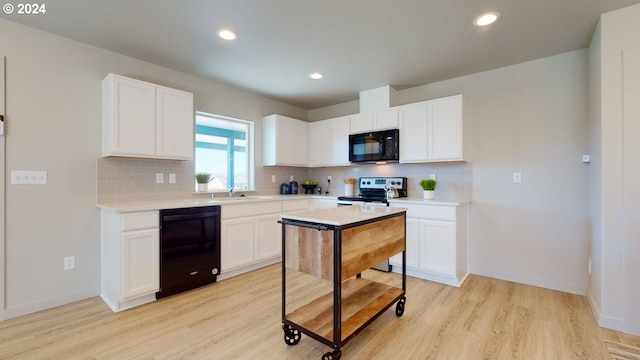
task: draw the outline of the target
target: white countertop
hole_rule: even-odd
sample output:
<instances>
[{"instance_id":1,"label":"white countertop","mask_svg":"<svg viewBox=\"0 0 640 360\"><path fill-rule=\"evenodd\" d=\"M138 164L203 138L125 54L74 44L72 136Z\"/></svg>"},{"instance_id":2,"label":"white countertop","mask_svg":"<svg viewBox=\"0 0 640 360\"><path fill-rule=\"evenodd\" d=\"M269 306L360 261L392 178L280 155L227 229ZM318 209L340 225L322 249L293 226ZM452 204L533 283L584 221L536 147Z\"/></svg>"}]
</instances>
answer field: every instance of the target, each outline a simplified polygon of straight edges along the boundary
<instances>
[{"instance_id":1,"label":"white countertop","mask_svg":"<svg viewBox=\"0 0 640 360\"><path fill-rule=\"evenodd\" d=\"M403 198L396 198L388 199L391 206L401 206L404 204L432 205L451 206L456 206L463 205L471 203L471 199L440 199L426 200L421 197L405 197Z\"/></svg>"},{"instance_id":2,"label":"white countertop","mask_svg":"<svg viewBox=\"0 0 640 360\"><path fill-rule=\"evenodd\" d=\"M370 220L384 216L396 214L407 211L406 209L398 207L390 207L371 205L366 203L359 206L349 206L325 209L310 210L280 215L282 219L296 220L322 224L340 226Z\"/></svg>"},{"instance_id":3,"label":"white countertop","mask_svg":"<svg viewBox=\"0 0 640 360\"><path fill-rule=\"evenodd\" d=\"M111 210L117 212L125 212L146 211L177 208L222 205L245 204L250 203L276 201L286 201L315 198L320 199L327 199L337 201L336 197L317 195L274 195L248 196L242 197L237 195L232 198L222 197L212 199L209 197L197 197L181 199L165 200L134 201L128 202L106 203L98 203L97 206L102 209Z\"/></svg>"},{"instance_id":4,"label":"white countertop","mask_svg":"<svg viewBox=\"0 0 640 360\"><path fill-rule=\"evenodd\" d=\"M259 202L278 201L286 201L315 198L316 199L325 199L337 201L337 197L333 196L313 195L301 195L253 195L242 197L238 195L232 198L222 197L217 197L212 199L208 196L202 196L182 199L162 200L155 200L109 203L97 203L98 208L119 212L125 212L146 211L177 208L222 205L243 204ZM419 197L406 197L400 198L389 199L390 207L401 207L408 204L424 205L457 206L467 204L472 200L459 199L455 200L438 199L432 200L425 200Z\"/></svg>"}]
</instances>

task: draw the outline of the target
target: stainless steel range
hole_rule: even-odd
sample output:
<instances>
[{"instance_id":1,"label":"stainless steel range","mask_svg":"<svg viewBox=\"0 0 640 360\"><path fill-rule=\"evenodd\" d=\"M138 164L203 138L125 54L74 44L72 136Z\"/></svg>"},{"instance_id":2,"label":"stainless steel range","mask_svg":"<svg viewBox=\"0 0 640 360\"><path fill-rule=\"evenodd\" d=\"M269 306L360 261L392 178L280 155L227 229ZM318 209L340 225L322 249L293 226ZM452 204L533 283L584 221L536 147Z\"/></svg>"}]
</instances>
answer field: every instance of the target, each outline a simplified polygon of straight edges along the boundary
<instances>
[{"instance_id":1,"label":"stainless steel range","mask_svg":"<svg viewBox=\"0 0 640 360\"><path fill-rule=\"evenodd\" d=\"M360 177L358 183L359 195L354 197L338 196L338 206L359 205L365 203L371 205L384 206L388 206L388 198L407 197L407 177ZM392 271L388 259L372 267L374 269L387 272Z\"/></svg>"},{"instance_id":2,"label":"stainless steel range","mask_svg":"<svg viewBox=\"0 0 640 360\"><path fill-rule=\"evenodd\" d=\"M387 199L397 197L407 197L407 177L361 177L358 182L359 194L358 196L352 197L342 196L338 197L338 205L351 205L355 202L370 202L375 203L388 204Z\"/></svg>"}]
</instances>

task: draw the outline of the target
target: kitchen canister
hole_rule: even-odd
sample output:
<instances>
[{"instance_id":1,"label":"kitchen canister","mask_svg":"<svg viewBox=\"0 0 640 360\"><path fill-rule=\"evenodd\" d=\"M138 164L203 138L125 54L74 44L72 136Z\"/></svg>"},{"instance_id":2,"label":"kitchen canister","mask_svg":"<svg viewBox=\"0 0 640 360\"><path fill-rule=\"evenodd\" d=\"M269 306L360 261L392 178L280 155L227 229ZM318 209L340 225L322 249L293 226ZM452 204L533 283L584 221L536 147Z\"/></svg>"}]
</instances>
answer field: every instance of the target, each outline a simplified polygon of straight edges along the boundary
<instances>
[{"instance_id":1,"label":"kitchen canister","mask_svg":"<svg viewBox=\"0 0 640 360\"><path fill-rule=\"evenodd\" d=\"M344 184L345 188L345 196L353 196L354 192L354 189L353 184Z\"/></svg>"},{"instance_id":2,"label":"kitchen canister","mask_svg":"<svg viewBox=\"0 0 640 360\"><path fill-rule=\"evenodd\" d=\"M343 180L345 187L345 196L353 196L354 194L354 184L356 183L356 179L354 178L344 178Z\"/></svg>"}]
</instances>

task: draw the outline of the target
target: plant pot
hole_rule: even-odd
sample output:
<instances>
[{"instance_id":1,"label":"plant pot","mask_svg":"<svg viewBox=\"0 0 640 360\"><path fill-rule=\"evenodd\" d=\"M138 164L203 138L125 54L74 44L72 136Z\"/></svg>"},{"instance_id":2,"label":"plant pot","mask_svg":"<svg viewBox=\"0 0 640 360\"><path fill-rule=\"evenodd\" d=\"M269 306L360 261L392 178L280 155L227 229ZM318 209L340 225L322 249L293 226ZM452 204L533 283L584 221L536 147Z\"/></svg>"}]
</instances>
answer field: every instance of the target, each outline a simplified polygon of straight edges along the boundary
<instances>
[{"instance_id":1,"label":"plant pot","mask_svg":"<svg viewBox=\"0 0 640 360\"><path fill-rule=\"evenodd\" d=\"M208 183L198 183L197 186L197 191L200 192L207 192L208 188Z\"/></svg>"},{"instance_id":2,"label":"plant pot","mask_svg":"<svg viewBox=\"0 0 640 360\"><path fill-rule=\"evenodd\" d=\"M423 193L423 199L427 200L431 200L434 199L434 191L432 190L424 190Z\"/></svg>"}]
</instances>

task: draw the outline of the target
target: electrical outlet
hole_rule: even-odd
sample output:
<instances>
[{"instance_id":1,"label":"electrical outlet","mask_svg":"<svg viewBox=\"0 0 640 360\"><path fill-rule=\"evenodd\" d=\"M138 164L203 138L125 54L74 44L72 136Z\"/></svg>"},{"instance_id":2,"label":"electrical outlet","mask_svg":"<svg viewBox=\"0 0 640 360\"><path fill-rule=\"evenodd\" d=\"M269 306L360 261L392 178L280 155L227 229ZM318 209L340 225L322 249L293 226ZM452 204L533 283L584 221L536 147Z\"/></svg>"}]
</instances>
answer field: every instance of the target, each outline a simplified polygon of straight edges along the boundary
<instances>
[{"instance_id":1,"label":"electrical outlet","mask_svg":"<svg viewBox=\"0 0 640 360\"><path fill-rule=\"evenodd\" d=\"M429 177L429 179L436 180L437 180L436 178L436 174L430 174Z\"/></svg>"},{"instance_id":2,"label":"electrical outlet","mask_svg":"<svg viewBox=\"0 0 640 360\"><path fill-rule=\"evenodd\" d=\"M163 173L156 173L156 183L160 184L164 182L163 175Z\"/></svg>"},{"instance_id":3,"label":"electrical outlet","mask_svg":"<svg viewBox=\"0 0 640 360\"><path fill-rule=\"evenodd\" d=\"M330 182L332 181L332 176L327 176L327 181Z\"/></svg>"},{"instance_id":4,"label":"electrical outlet","mask_svg":"<svg viewBox=\"0 0 640 360\"><path fill-rule=\"evenodd\" d=\"M289 180L290 178L290 182L294 180L294 176L292 175L290 175Z\"/></svg>"},{"instance_id":5,"label":"electrical outlet","mask_svg":"<svg viewBox=\"0 0 640 360\"><path fill-rule=\"evenodd\" d=\"M522 181L522 176L520 172L514 172L513 175L513 183L521 183Z\"/></svg>"},{"instance_id":6,"label":"electrical outlet","mask_svg":"<svg viewBox=\"0 0 640 360\"><path fill-rule=\"evenodd\" d=\"M274 183L276 182L276 175L272 175L271 178L271 182Z\"/></svg>"},{"instance_id":7,"label":"electrical outlet","mask_svg":"<svg viewBox=\"0 0 640 360\"><path fill-rule=\"evenodd\" d=\"M169 183L171 184L175 184L176 182L176 174L172 173L170 173L169 176Z\"/></svg>"},{"instance_id":8,"label":"electrical outlet","mask_svg":"<svg viewBox=\"0 0 640 360\"><path fill-rule=\"evenodd\" d=\"M64 257L64 270L71 270L75 268L75 258L74 256Z\"/></svg>"}]
</instances>

